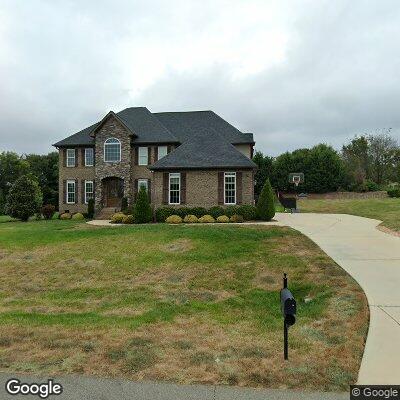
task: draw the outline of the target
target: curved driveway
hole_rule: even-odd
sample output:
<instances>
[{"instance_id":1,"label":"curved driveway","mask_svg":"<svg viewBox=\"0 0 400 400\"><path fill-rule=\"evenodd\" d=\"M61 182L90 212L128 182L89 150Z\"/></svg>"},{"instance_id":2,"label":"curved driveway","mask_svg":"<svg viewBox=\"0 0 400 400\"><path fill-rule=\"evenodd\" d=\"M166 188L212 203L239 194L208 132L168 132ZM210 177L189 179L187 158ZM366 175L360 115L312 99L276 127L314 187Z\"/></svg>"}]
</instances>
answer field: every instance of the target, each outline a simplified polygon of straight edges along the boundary
<instances>
[{"instance_id":1,"label":"curved driveway","mask_svg":"<svg viewBox=\"0 0 400 400\"><path fill-rule=\"evenodd\" d=\"M370 309L370 325L366 344L358 379L358 384L400 384L400 260L400 238L385 233L375 228L381 221L354 216L341 214L327 214L298 213L294 214L277 214L276 218L280 225L286 225L298 230L310 238L344 269L356 279L366 294Z\"/></svg>"}]
</instances>

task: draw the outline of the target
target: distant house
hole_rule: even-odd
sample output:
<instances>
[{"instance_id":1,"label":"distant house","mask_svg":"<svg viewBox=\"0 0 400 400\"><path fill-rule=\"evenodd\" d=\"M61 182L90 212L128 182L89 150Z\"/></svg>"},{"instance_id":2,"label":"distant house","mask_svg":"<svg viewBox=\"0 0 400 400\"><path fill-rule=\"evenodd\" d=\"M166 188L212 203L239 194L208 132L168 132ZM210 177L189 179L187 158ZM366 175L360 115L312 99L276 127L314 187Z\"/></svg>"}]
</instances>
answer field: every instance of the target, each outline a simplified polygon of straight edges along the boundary
<instances>
[{"instance_id":1,"label":"distant house","mask_svg":"<svg viewBox=\"0 0 400 400\"><path fill-rule=\"evenodd\" d=\"M123 196L132 204L140 187L144 186L148 192L153 206L158 207L163 205L192 207L196 206L209 207L216 205L254 204L254 173L256 166L251 159L254 145L253 134L240 131L211 111L177 112L152 113L145 107L126 108L118 113L111 111L100 121L54 144L60 153L59 176L59 211L86 212L89 199L94 197L97 214L104 208L120 209Z\"/></svg>"}]
</instances>

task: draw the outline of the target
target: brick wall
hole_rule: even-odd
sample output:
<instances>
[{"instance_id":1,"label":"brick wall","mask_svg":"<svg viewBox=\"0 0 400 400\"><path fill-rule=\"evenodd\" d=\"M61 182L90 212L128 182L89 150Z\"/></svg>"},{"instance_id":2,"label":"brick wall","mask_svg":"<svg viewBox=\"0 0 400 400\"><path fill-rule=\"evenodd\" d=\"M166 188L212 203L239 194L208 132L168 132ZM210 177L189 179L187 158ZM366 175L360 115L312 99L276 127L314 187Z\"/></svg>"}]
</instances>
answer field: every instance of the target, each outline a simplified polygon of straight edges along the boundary
<instances>
[{"instance_id":1,"label":"brick wall","mask_svg":"<svg viewBox=\"0 0 400 400\"><path fill-rule=\"evenodd\" d=\"M213 206L218 205L218 170L194 171L186 171L186 204L178 206L197 207L204 207L208 208ZM254 196L253 171L249 170L242 170L242 204L253 204ZM163 172L153 172L154 177L153 194L152 192L154 206L157 207L163 206Z\"/></svg>"},{"instance_id":2,"label":"brick wall","mask_svg":"<svg viewBox=\"0 0 400 400\"><path fill-rule=\"evenodd\" d=\"M82 196L84 189L81 184L82 180L94 180L95 176L95 171L94 167L85 167L83 155L84 148L82 147L77 148L77 167L66 167L66 162L64 161L65 153L63 149L59 150L59 209L61 213L68 209L71 213L79 212L83 213L87 212L87 205L82 203ZM64 182L67 180L78 180L78 195L76 199L77 203L75 204L65 204L65 193Z\"/></svg>"}]
</instances>

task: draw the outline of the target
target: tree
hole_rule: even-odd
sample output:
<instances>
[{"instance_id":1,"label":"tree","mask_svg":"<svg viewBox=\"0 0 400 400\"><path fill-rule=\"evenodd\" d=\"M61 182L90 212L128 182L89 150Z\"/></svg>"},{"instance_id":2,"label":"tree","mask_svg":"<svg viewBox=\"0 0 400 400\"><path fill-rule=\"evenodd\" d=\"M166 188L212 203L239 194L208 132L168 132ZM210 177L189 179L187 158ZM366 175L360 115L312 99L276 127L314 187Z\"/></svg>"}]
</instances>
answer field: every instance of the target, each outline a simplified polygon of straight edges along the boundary
<instances>
[{"instance_id":1,"label":"tree","mask_svg":"<svg viewBox=\"0 0 400 400\"><path fill-rule=\"evenodd\" d=\"M6 213L12 217L26 221L37 212L40 212L40 208L42 204L42 194L37 181L31 176L27 175L23 175L14 182L9 191L5 208Z\"/></svg>"},{"instance_id":2,"label":"tree","mask_svg":"<svg viewBox=\"0 0 400 400\"><path fill-rule=\"evenodd\" d=\"M264 184L264 185L257 202L257 215L259 219L266 221L270 221L274 217L275 213L275 206L274 195L269 179L267 179Z\"/></svg>"},{"instance_id":3,"label":"tree","mask_svg":"<svg viewBox=\"0 0 400 400\"><path fill-rule=\"evenodd\" d=\"M136 202L133 209L133 215L136 223L146 223L151 222L152 218L152 210L150 204L149 197L146 188L143 186L141 186L137 196Z\"/></svg>"},{"instance_id":4,"label":"tree","mask_svg":"<svg viewBox=\"0 0 400 400\"><path fill-rule=\"evenodd\" d=\"M59 156L57 152L52 152L46 155L41 155L31 154L27 155L25 159L29 166L29 170L33 175L37 177L38 182L43 194L43 200L44 204L51 204L57 207L58 205L58 170Z\"/></svg>"},{"instance_id":5,"label":"tree","mask_svg":"<svg viewBox=\"0 0 400 400\"><path fill-rule=\"evenodd\" d=\"M20 176L29 172L29 164L21 157L17 154L13 152L2 152L0 155L0 215L4 213L4 209L7 196L11 186Z\"/></svg>"},{"instance_id":6,"label":"tree","mask_svg":"<svg viewBox=\"0 0 400 400\"><path fill-rule=\"evenodd\" d=\"M257 164L258 168L255 174L255 186L254 190L256 199L260 195L261 191L266 180L267 179L271 178L273 167L273 158L268 156L264 156L262 152L258 151L253 155L253 161Z\"/></svg>"},{"instance_id":7,"label":"tree","mask_svg":"<svg viewBox=\"0 0 400 400\"><path fill-rule=\"evenodd\" d=\"M347 145L343 145L342 150L342 157L345 164L346 173L351 178L349 183L353 182L358 185L363 183L366 179L370 177L371 165L370 157L369 152L369 145L368 138L365 136L356 137Z\"/></svg>"}]
</instances>

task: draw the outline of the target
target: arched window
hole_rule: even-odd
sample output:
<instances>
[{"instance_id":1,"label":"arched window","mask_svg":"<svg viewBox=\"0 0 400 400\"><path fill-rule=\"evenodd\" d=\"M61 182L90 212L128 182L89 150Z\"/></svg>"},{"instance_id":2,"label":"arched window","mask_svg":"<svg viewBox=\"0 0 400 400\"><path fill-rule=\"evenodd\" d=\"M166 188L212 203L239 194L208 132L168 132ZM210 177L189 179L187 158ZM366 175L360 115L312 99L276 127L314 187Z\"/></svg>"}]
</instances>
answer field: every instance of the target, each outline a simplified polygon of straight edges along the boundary
<instances>
[{"instance_id":1,"label":"arched window","mask_svg":"<svg viewBox=\"0 0 400 400\"><path fill-rule=\"evenodd\" d=\"M121 160L121 144L119 140L115 138L110 138L105 141L104 146L104 161L107 162L120 162Z\"/></svg>"}]
</instances>

